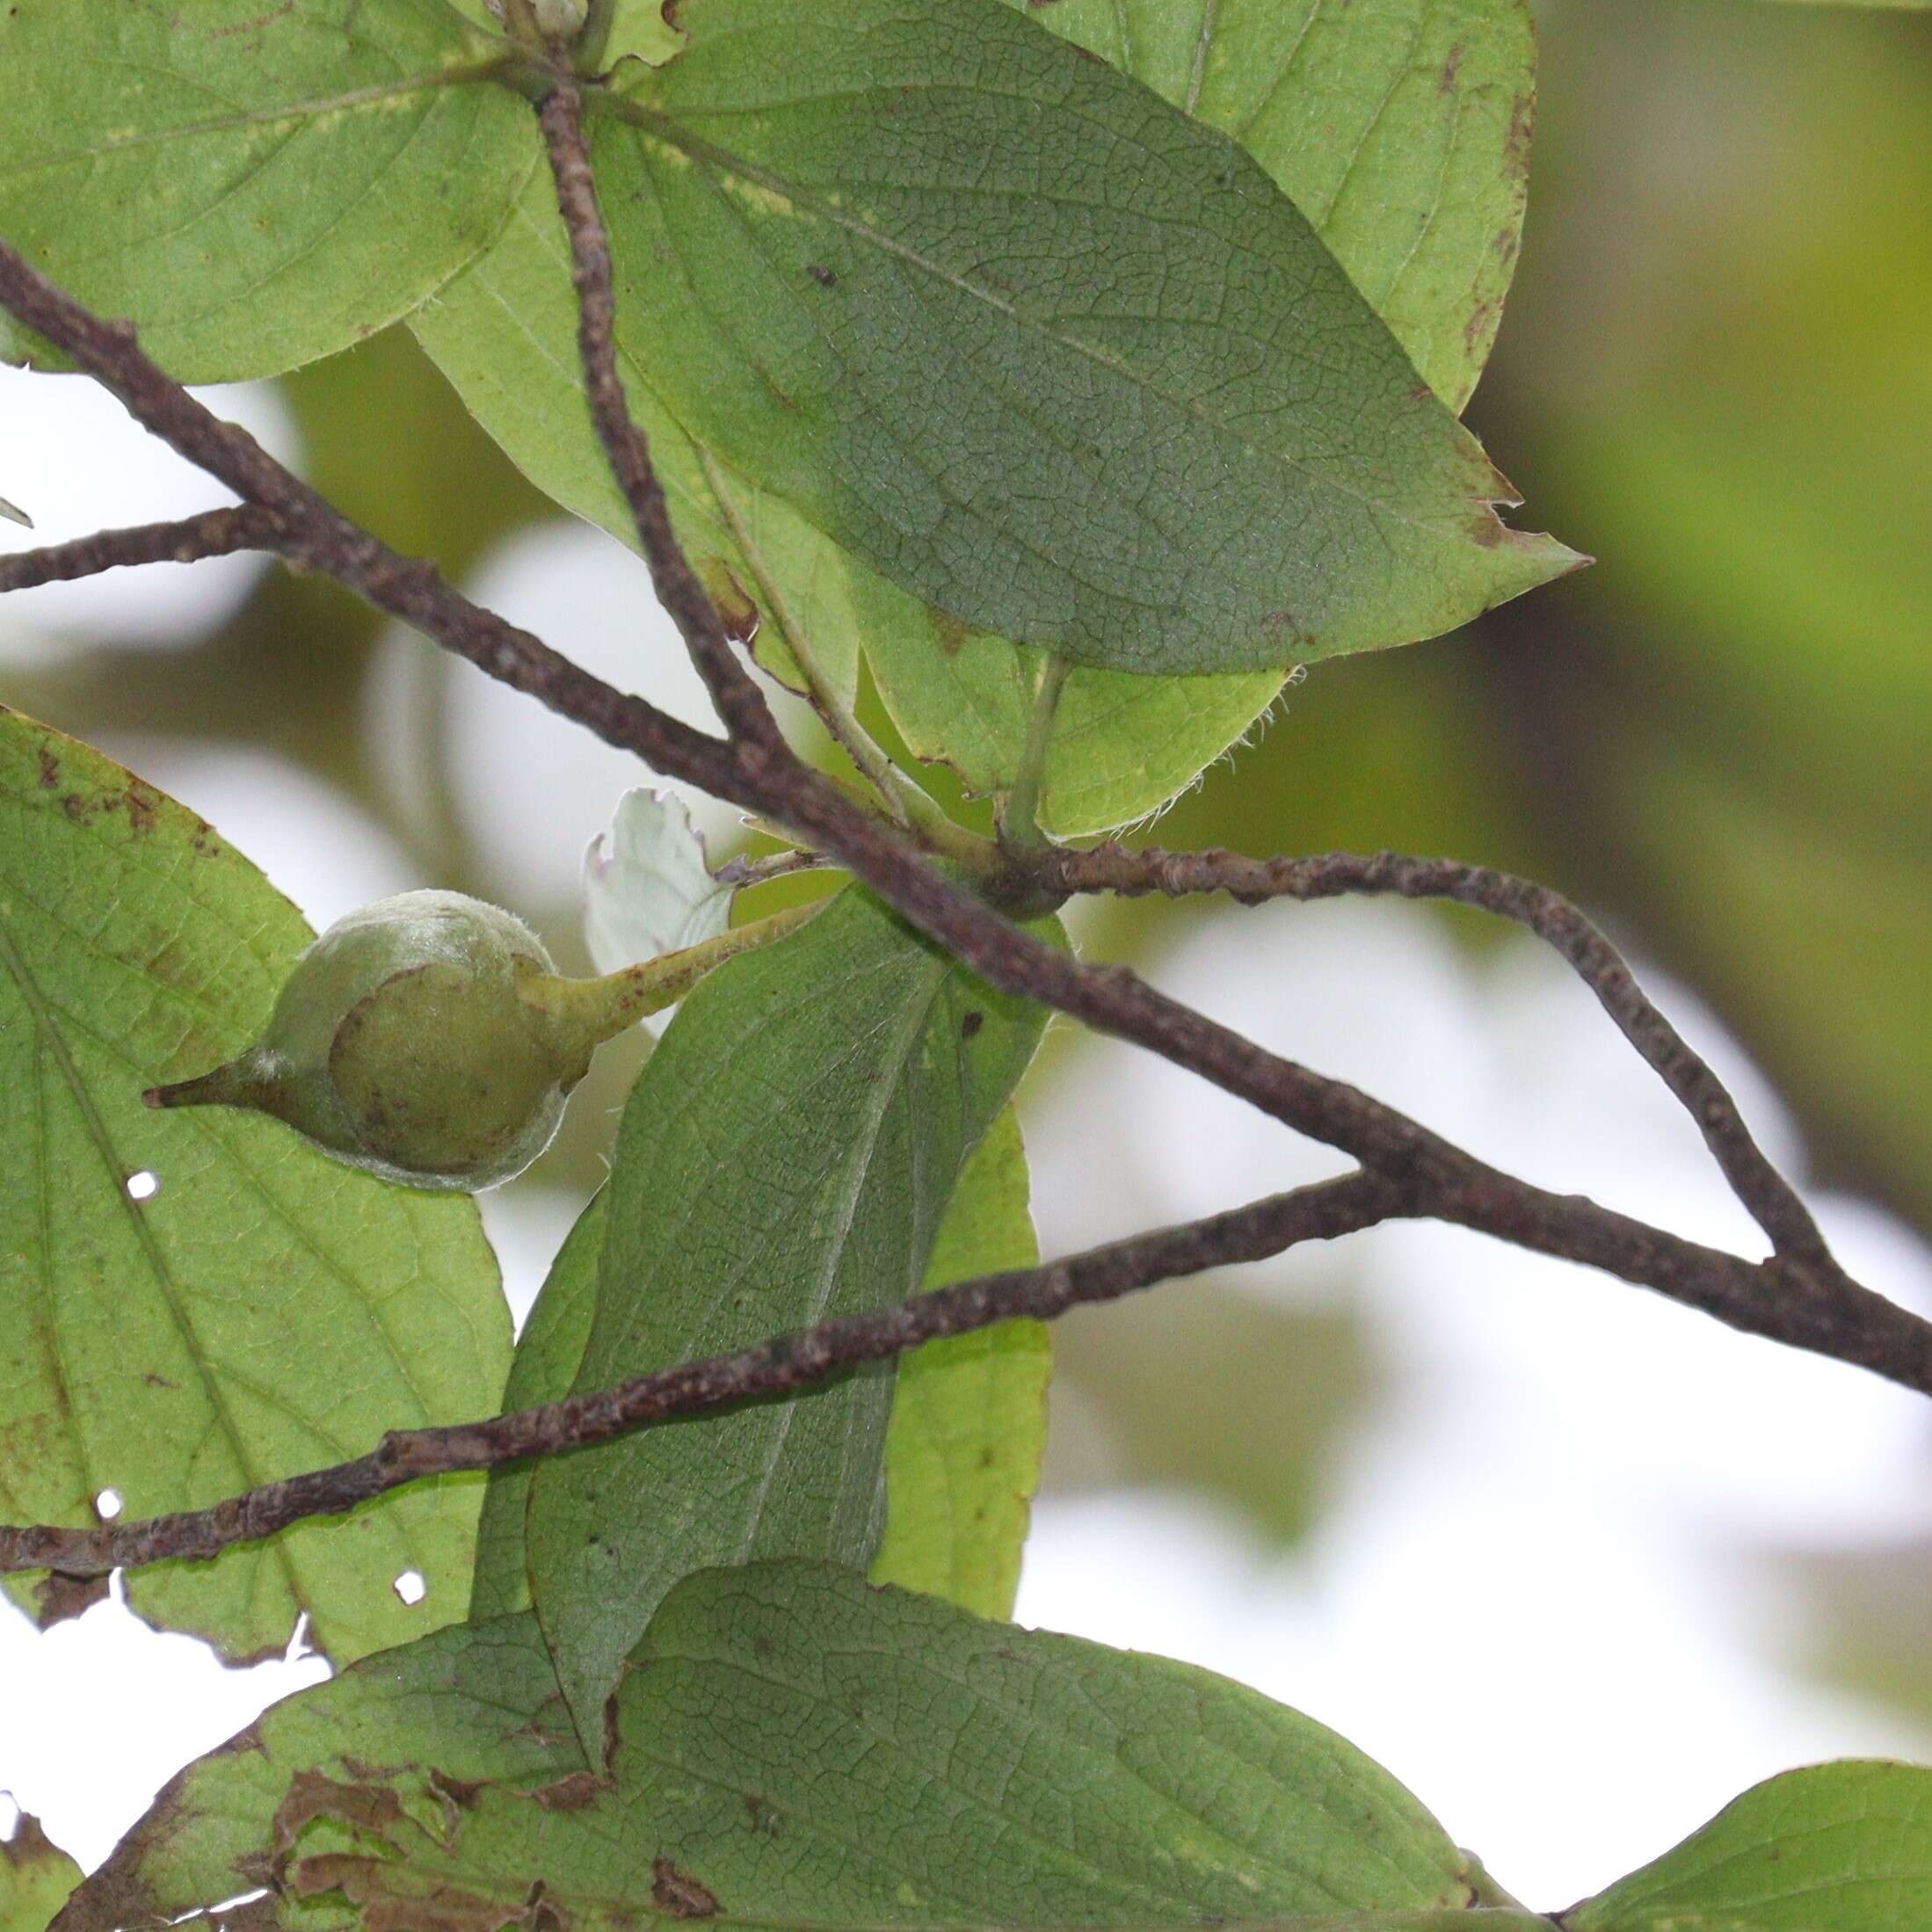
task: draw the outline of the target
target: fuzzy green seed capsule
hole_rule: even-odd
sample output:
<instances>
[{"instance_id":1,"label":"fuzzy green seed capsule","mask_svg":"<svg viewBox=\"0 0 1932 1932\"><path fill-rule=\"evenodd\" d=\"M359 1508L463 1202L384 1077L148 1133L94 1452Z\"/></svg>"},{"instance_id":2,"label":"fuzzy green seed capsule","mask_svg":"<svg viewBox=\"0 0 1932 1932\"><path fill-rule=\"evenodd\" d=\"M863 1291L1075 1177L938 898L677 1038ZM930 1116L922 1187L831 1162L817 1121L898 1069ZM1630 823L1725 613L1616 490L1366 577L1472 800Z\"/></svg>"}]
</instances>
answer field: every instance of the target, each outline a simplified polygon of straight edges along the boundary
<instances>
[{"instance_id":1,"label":"fuzzy green seed capsule","mask_svg":"<svg viewBox=\"0 0 1932 1932\"><path fill-rule=\"evenodd\" d=\"M230 1105L272 1114L347 1164L417 1188L470 1190L498 1184L525 1169L555 1137L568 1091L584 1076L600 1032L560 1022L521 997L522 987L555 976L553 963L539 938L512 914L459 894L422 890L377 902L339 920L299 956L261 1038L236 1059L197 1079L149 1093L154 1106Z\"/></svg>"},{"instance_id":2,"label":"fuzzy green seed capsule","mask_svg":"<svg viewBox=\"0 0 1932 1932\"><path fill-rule=\"evenodd\" d=\"M811 909L782 913L676 954L595 980L560 978L541 939L510 912L458 893L423 890L376 902L341 919L298 956L261 1038L236 1058L192 1079L147 1092L153 1107L231 1106L272 1115L347 1165L417 1188L472 1191L500 1184L527 1168L555 1137L568 1093L586 1071L597 1045L675 1000L722 960L786 932Z\"/></svg>"}]
</instances>

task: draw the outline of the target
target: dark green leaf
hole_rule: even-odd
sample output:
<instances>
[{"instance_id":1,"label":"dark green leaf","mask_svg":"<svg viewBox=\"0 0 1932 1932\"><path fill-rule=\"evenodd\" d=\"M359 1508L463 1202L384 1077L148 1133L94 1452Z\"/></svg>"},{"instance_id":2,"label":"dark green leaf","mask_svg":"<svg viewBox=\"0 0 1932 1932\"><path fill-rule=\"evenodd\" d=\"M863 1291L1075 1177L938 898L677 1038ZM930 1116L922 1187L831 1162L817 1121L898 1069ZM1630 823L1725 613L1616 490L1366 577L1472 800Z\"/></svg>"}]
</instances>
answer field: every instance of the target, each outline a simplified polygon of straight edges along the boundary
<instances>
[{"instance_id":1,"label":"dark green leaf","mask_svg":"<svg viewBox=\"0 0 1932 1932\"><path fill-rule=\"evenodd\" d=\"M937 1594L979 1616L1010 1616L1045 1443L1052 1348L1045 1324L1019 1320L926 1345L900 1361L887 1442L887 1512L885 1536L871 1571L873 1580ZM1036 1266L1039 1253L1030 1216L1028 1172L1018 1122L1010 1108L995 1122L960 1178L927 1264L924 1286L931 1290L980 1275Z\"/></svg>"},{"instance_id":2,"label":"dark green leaf","mask_svg":"<svg viewBox=\"0 0 1932 1932\"><path fill-rule=\"evenodd\" d=\"M398 1189L337 1165L267 1117L222 1109L157 1113L142 1104L144 1088L220 1063L255 1035L309 930L294 909L205 823L91 750L10 712L0 712L0 1163L10 1180L0 1195L0 1514L15 1522L92 1525L100 1493L113 1489L129 1519L206 1506L256 1485L365 1453L386 1429L457 1421L491 1411L508 1367L508 1324L493 1258L469 1201ZM207 1637L232 1659L280 1653L304 1609L317 1645L340 1663L460 1616L472 1563L480 1485L462 1477L410 1488L338 1522L307 1524L207 1564L160 1565L128 1579L131 1605L152 1622ZM393 1580L413 1569L429 1587L419 1606L400 1602Z\"/></svg>"},{"instance_id":3,"label":"dark green leaf","mask_svg":"<svg viewBox=\"0 0 1932 1932\"><path fill-rule=\"evenodd\" d=\"M601 1390L644 1371L759 1342L774 1333L900 1300L916 1292L963 1162L1005 1104L1039 1042L1042 1011L995 996L860 891L846 890L789 940L734 961L702 984L679 1010L634 1089L621 1127L607 1198L596 1311L575 1389ZM882 1521L884 1443L894 1377L886 1363L801 1398L650 1430L541 1467L531 1487L527 1558L534 1600L583 1735L600 1737L602 1707L626 1656L670 1586L692 1570L760 1555L821 1554L862 1569L875 1555Z\"/></svg>"},{"instance_id":4,"label":"dark green leaf","mask_svg":"<svg viewBox=\"0 0 1932 1932\"><path fill-rule=\"evenodd\" d=\"M1563 1917L1569 1932L1896 1932L1932 1923L1932 1769L1894 1762L1854 1761L1812 1767L1773 1778L1748 1790L1682 1844Z\"/></svg>"},{"instance_id":5,"label":"dark green leaf","mask_svg":"<svg viewBox=\"0 0 1932 1932\"><path fill-rule=\"evenodd\" d=\"M1415 1799L1353 1747L1310 1719L1199 1669L977 1619L927 1596L872 1588L849 1571L794 1561L705 1572L679 1584L654 1619L616 1691L609 1788L571 1807L489 1790L469 1793L439 1833L412 1815L374 1818L359 1791L338 1793L321 1846L297 1829L285 1878L295 1892L338 1889L365 1907L369 1924L412 1925L430 1898L490 1926L503 1908L541 1899L563 1922L611 1926L651 1912L769 1927L1044 1927L1294 1923L1294 1914L1405 1914L1341 1925L1431 1927L1437 1911L1471 1925L1471 1867ZM313 1849L338 1850L345 1829L360 1836L359 1855L313 1860Z\"/></svg>"},{"instance_id":6,"label":"dark green leaf","mask_svg":"<svg viewBox=\"0 0 1932 1932\"><path fill-rule=\"evenodd\" d=\"M1535 44L1524 0L1411 0L1364 15L1343 0L1057 0L1032 17L1239 142L1304 214L1435 392L1459 414L1487 360L1518 251L1534 97ZM1102 830L1163 804L1248 729L1281 688L1272 672L1169 682L1083 668L1065 686L1042 786L1041 823L1064 836ZM1019 770L1038 672L1037 653L935 616L894 586L861 583L856 589L869 660L896 723L916 753L951 763L975 792L1006 790Z\"/></svg>"},{"instance_id":7,"label":"dark green leaf","mask_svg":"<svg viewBox=\"0 0 1932 1932\"><path fill-rule=\"evenodd\" d=\"M149 352L181 380L210 381L277 373L348 345L416 306L492 238L534 163L541 147L528 105L484 76L500 48L439 0L317 0L278 7L256 0L182 0L165 7L83 0L26 0L0 11L0 71L7 75L7 113L0 123L0 236L96 311L136 322ZM46 359L20 329L0 317L0 357Z\"/></svg>"},{"instance_id":8,"label":"dark green leaf","mask_svg":"<svg viewBox=\"0 0 1932 1932\"><path fill-rule=\"evenodd\" d=\"M1050 1346L1041 1324L1018 1323L919 1349L899 1365L887 1440L887 1532L874 1572L876 1580L942 1594L984 1615L1009 1612L1044 1439ZM969 1160L940 1228L925 1277L928 1288L1035 1261L1024 1155L1016 1120L1006 1111ZM557 1254L519 1341L503 1401L506 1412L558 1399L569 1392L590 1334L604 1224L604 1195L589 1204ZM532 1471L512 1464L490 1472L483 1513L471 1616L494 1617L528 1607L530 1594L525 1562L525 1514Z\"/></svg>"},{"instance_id":9,"label":"dark green leaf","mask_svg":"<svg viewBox=\"0 0 1932 1932\"><path fill-rule=\"evenodd\" d=\"M118 1927L163 1924L262 1886L272 1876L272 1823L297 1778L358 1787L374 1807L393 1807L433 1829L453 1807L447 1792L482 1778L514 1787L546 1784L586 1769L534 1618L527 1614L484 1623L458 1624L364 1660L330 1681L279 1703L229 1743L179 1772L100 1870L84 1884L61 1921L60 1932L112 1932ZM296 1922L318 1927L347 1920L338 1902L301 1912Z\"/></svg>"}]
</instances>

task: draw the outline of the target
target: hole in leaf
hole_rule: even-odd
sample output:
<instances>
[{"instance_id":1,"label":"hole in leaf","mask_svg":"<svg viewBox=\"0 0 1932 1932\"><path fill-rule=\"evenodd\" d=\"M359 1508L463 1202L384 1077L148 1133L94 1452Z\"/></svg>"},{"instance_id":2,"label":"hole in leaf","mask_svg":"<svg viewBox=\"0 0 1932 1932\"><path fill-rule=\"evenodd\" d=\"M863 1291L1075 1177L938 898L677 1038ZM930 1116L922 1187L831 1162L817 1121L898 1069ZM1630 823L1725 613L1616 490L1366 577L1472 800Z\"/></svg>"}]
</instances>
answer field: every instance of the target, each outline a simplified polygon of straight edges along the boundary
<instances>
[{"instance_id":1,"label":"hole in leaf","mask_svg":"<svg viewBox=\"0 0 1932 1932\"><path fill-rule=\"evenodd\" d=\"M421 1602L426 1594L426 1583L420 1572L411 1570L401 1573L395 1580L394 1587L397 1595L405 1605L413 1606Z\"/></svg>"},{"instance_id":2,"label":"hole in leaf","mask_svg":"<svg viewBox=\"0 0 1932 1932\"><path fill-rule=\"evenodd\" d=\"M147 1201L159 1193L161 1185L159 1177L151 1171L142 1170L130 1175L126 1181L126 1190L129 1198L137 1202Z\"/></svg>"},{"instance_id":3,"label":"hole in leaf","mask_svg":"<svg viewBox=\"0 0 1932 1932\"><path fill-rule=\"evenodd\" d=\"M97 1513L104 1521L110 1521L119 1516L124 1507L124 1500L118 1490L109 1487L99 1492L93 1501Z\"/></svg>"}]
</instances>

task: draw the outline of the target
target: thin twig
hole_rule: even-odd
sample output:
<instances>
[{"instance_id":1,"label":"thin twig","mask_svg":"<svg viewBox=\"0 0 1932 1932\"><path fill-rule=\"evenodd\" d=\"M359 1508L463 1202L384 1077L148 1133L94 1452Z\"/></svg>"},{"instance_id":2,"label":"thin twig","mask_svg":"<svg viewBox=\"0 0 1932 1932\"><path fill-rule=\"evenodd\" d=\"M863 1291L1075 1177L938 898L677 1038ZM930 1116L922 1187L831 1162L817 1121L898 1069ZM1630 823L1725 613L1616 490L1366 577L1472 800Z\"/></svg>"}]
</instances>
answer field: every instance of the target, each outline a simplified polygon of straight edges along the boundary
<instances>
[{"instance_id":1,"label":"thin twig","mask_svg":"<svg viewBox=\"0 0 1932 1932\"><path fill-rule=\"evenodd\" d=\"M628 505L660 603L671 615L733 739L771 751L784 744L764 696L739 658L722 616L676 538L665 495L649 456L647 441L630 413L618 370L614 343L615 299L611 251L583 132L581 95L574 80L561 76L538 111L556 185L559 210L569 238L578 311L578 344L592 417L613 473Z\"/></svg>"},{"instance_id":2,"label":"thin twig","mask_svg":"<svg viewBox=\"0 0 1932 1932\"><path fill-rule=\"evenodd\" d=\"M186 563L248 550L273 550L285 527L274 512L252 504L216 509L182 519L103 531L69 542L0 556L0 593L88 577L117 568L162 563Z\"/></svg>"},{"instance_id":3,"label":"thin twig","mask_svg":"<svg viewBox=\"0 0 1932 1932\"><path fill-rule=\"evenodd\" d=\"M342 1514L392 1489L429 1476L481 1470L597 1444L658 1422L704 1414L741 1401L788 1395L846 1369L898 1355L922 1344L1018 1318L1051 1319L1073 1306L1112 1300L1160 1281L1275 1255L1304 1241L1340 1238L1403 1211L1399 1195L1388 1182L1358 1173L1256 1202L1228 1213L1101 1247L1050 1266L984 1276L864 1315L843 1318L744 1350L644 1375L611 1389L476 1423L391 1433L367 1456L262 1486L207 1509L90 1529L0 1528L0 1574L43 1569L81 1577L169 1560L211 1558L235 1543L258 1540L313 1516Z\"/></svg>"},{"instance_id":4,"label":"thin twig","mask_svg":"<svg viewBox=\"0 0 1932 1932\"><path fill-rule=\"evenodd\" d=\"M1451 900L1521 924L1552 947L1586 983L1627 1040L1689 1113L1735 1194L1781 1254L1834 1272L1837 1267L1808 1208L1759 1147L1729 1090L1644 992L1625 961L1604 934L1572 903L1549 888L1490 868L1387 852L1369 855L1341 853L1259 860L1222 850L1178 853L1108 843L1082 851L1057 849L1041 854L1036 865L1042 880L1069 891L1176 897L1220 891L1250 906L1277 898L1313 901L1353 895Z\"/></svg>"}]
</instances>

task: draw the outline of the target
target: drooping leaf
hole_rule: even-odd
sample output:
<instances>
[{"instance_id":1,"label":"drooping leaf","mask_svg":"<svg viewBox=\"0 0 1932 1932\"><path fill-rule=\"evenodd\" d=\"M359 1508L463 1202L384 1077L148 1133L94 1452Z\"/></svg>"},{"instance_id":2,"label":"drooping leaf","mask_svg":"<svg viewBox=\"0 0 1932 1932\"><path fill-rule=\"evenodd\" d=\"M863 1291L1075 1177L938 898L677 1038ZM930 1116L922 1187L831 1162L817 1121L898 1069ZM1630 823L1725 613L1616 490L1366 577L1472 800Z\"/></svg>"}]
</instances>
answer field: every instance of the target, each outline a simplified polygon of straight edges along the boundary
<instances>
[{"instance_id":1,"label":"drooping leaf","mask_svg":"<svg viewBox=\"0 0 1932 1932\"><path fill-rule=\"evenodd\" d=\"M18 1815L11 1839L0 1841L0 1932L42 1932L84 1878L79 1867L69 1856L50 1842L35 1818L23 1812Z\"/></svg>"},{"instance_id":2,"label":"drooping leaf","mask_svg":"<svg viewBox=\"0 0 1932 1932\"><path fill-rule=\"evenodd\" d=\"M1041 1037L1042 1011L993 994L865 895L848 890L785 942L739 957L703 982L683 1005L632 1092L620 1130L607 1198L596 1311L574 1388L600 1390L647 1370L758 1342L775 1333L904 1299L916 1291L962 1164L1008 1099ZM863 1569L879 1545L892 1365L878 1364L798 1398L650 1430L539 1468L527 1509L527 1560L534 1601L583 1736L599 1737L602 1706L627 1654L670 1586L694 1569L762 1555L819 1554Z\"/></svg>"},{"instance_id":3,"label":"drooping leaf","mask_svg":"<svg viewBox=\"0 0 1932 1932\"><path fill-rule=\"evenodd\" d=\"M1004 1618L1012 1613L1030 1511L1045 1445L1051 1345L1045 1324L1018 1320L926 1345L901 1360L886 1442L887 1509L884 1539L871 1570L872 1580L933 1594L979 1616ZM1036 1266L1039 1253L1030 1217L1028 1171L1017 1119L1009 1108L994 1123L961 1175L927 1264L924 1285L931 1290L980 1275Z\"/></svg>"},{"instance_id":4,"label":"drooping leaf","mask_svg":"<svg viewBox=\"0 0 1932 1932\"><path fill-rule=\"evenodd\" d=\"M606 97L592 137L633 341L688 429L885 573L967 622L1113 669L1190 673L1264 668L1430 636L1573 565L1562 545L1506 529L1492 506L1514 498L1291 203L1242 150L994 0L849 0L803 11L781 0L689 0L686 51Z\"/></svg>"},{"instance_id":5,"label":"drooping leaf","mask_svg":"<svg viewBox=\"0 0 1932 1932\"><path fill-rule=\"evenodd\" d=\"M733 889L710 871L702 839L693 825L688 807L672 793L639 787L620 799L612 833L594 838L585 859L585 934L592 955L600 970L609 972L699 943L724 931L730 923Z\"/></svg>"},{"instance_id":6,"label":"drooping leaf","mask_svg":"<svg viewBox=\"0 0 1932 1932\"><path fill-rule=\"evenodd\" d=\"M469 1201L396 1188L333 1163L267 1117L220 1109L158 1113L142 1104L144 1088L222 1062L257 1033L309 929L293 907L205 823L94 752L12 713L0 711L0 1509L9 1522L90 1525L110 1489L128 1519L205 1506L263 1482L365 1453L386 1429L466 1420L491 1411L508 1366L508 1323L495 1262ZM339 1663L460 1616L473 1554L480 1485L461 1477L410 1488L336 1522L303 1525L204 1565L158 1566L128 1577L130 1603L151 1622L205 1636L231 1659L280 1653L304 1609L316 1645ZM419 1605L401 1602L392 1582L412 1570L428 1585Z\"/></svg>"},{"instance_id":7,"label":"drooping leaf","mask_svg":"<svg viewBox=\"0 0 1932 1932\"><path fill-rule=\"evenodd\" d=\"M520 1336L504 1393L503 1412L510 1413L561 1399L568 1394L588 1340L594 1307L605 1221L606 1195L600 1190L584 1209L556 1256ZM501 1465L490 1472L482 1511L469 1615L476 1622L529 1609L531 1597L525 1558L525 1518L533 1470L527 1464Z\"/></svg>"},{"instance_id":8,"label":"drooping leaf","mask_svg":"<svg viewBox=\"0 0 1932 1932\"><path fill-rule=\"evenodd\" d=\"M1932 1922L1932 1769L1879 1761L1848 1761L1786 1773L1749 1790L1674 1849L1562 1917L1568 1932L1893 1932Z\"/></svg>"},{"instance_id":9,"label":"drooping leaf","mask_svg":"<svg viewBox=\"0 0 1932 1932\"><path fill-rule=\"evenodd\" d=\"M482 1778L511 1787L546 1785L587 1771L534 1618L527 1615L456 1625L364 1660L329 1681L277 1703L223 1747L191 1764L163 1788L150 1810L80 1889L59 1922L61 1932L114 1932L114 1928L165 1924L207 1906L257 1890L271 1878L272 1821L295 1779L322 1780L366 1793L364 1814L391 1808L434 1827L453 1805L447 1793ZM298 1923L317 1928L345 1923L350 1915L335 1901L301 1910Z\"/></svg>"},{"instance_id":10,"label":"drooping leaf","mask_svg":"<svg viewBox=\"0 0 1932 1932\"><path fill-rule=\"evenodd\" d=\"M291 1793L280 1882L292 1896L346 1895L376 1924L413 1925L432 1899L462 1925L504 1924L500 1913L548 1908L524 1922L616 1926L643 1916L700 1917L764 1927L1296 1925L1298 1914L1367 1932L1450 1924L1475 1930L1471 1866L1414 1798L1354 1747L1314 1721L1199 1669L977 1619L932 1598L870 1587L849 1571L789 1561L708 1572L684 1580L659 1609L616 1691L609 1787L570 1807L491 1789L467 1792L441 1830L423 1828L423 1805L376 1809L357 1790Z\"/></svg>"},{"instance_id":11,"label":"drooping leaf","mask_svg":"<svg viewBox=\"0 0 1932 1932\"><path fill-rule=\"evenodd\" d=\"M528 105L484 76L502 47L438 0L314 0L278 8L253 0L181 0L167 8L74 0L34 0L0 11L0 71L8 76L6 115L0 122L0 236L95 311L135 321L149 352L181 380L211 381L278 373L344 347L411 309L491 239L535 163L541 144ZM0 317L0 357L47 362L46 348Z\"/></svg>"}]
</instances>

